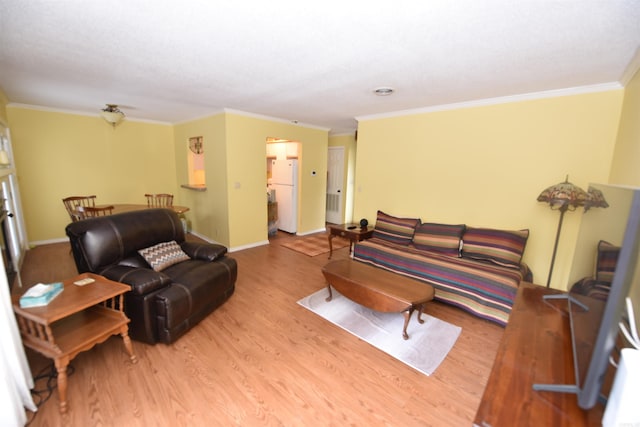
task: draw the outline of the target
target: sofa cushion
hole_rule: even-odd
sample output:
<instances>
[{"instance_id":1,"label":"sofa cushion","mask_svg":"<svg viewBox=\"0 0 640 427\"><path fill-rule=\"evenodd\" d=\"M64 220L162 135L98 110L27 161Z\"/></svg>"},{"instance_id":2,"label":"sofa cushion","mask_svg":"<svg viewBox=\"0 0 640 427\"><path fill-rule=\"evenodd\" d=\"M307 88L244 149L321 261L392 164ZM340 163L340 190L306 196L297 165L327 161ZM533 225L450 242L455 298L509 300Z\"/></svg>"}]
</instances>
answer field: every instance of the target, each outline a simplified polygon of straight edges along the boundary
<instances>
[{"instance_id":1,"label":"sofa cushion","mask_svg":"<svg viewBox=\"0 0 640 427\"><path fill-rule=\"evenodd\" d=\"M183 251L176 241L171 241L169 242L163 242L147 248L139 250L140 255L144 258L155 271L161 271L170 266L190 259L188 255Z\"/></svg>"},{"instance_id":2,"label":"sofa cushion","mask_svg":"<svg viewBox=\"0 0 640 427\"><path fill-rule=\"evenodd\" d=\"M377 213L376 223L374 227L373 237L375 237L399 244L408 245L412 242L416 227L420 224L420 218L400 218L389 215L379 210Z\"/></svg>"},{"instance_id":3,"label":"sofa cushion","mask_svg":"<svg viewBox=\"0 0 640 427\"><path fill-rule=\"evenodd\" d=\"M431 223L423 223L418 226L413 237L413 243L416 249L439 252L447 255L459 257L461 248L461 239L465 228L465 224L454 225Z\"/></svg>"},{"instance_id":4,"label":"sofa cushion","mask_svg":"<svg viewBox=\"0 0 640 427\"><path fill-rule=\"evenodd\" d=\"M488 260L496 264L509 267L519 268L522 257L529 234L529 230L505 230L467 227L463 235L462 256L470 258Z\"/></svg>"},{"instance_id":5,"label":"sofa cushion","mask_svg":"<svg viewBox=\"0 0 640 427\"><path fill-rule=\"evenodd\" d=\"M610 283L612 282L615 269L620 251L621 248L605 241L601 240L598 244L597 251L596 276L596 280Z\"/></svg>"},{"instance_id":6,"label":"sofa cushion","mask_svg":"<svg viewBox=\"0 0 640 427\"><path fill-rule=\"evenodd\" d=\"M107 278L130 286L132 294L139 295L143 295L152 293L167 286L172 282L171 278L162 272L153 271L147 264L144 268L139 268L121 265L112 265L100 271L99 274Z\"/></svg>"},{"instance_id":7,"label":"sofa cushion","mask_svg":"<svg viewBox=\"0 0 640 427\"><path fill-rule=\"evenodd\" d=\"M138 268L144 268L148 269L149 265L147 261L138 253L136 253L131 256L123 259L116 265Z\"/></svg>"},{"instance_id":8,"label":"sofa cushion","mask_svg":"<svg viewBox=\"0 0 640 427\"><path fill-rule=\"evenodd\" d=\"M222 258L227 252L227 248L219 244L210 243L208 244L189 242L185 241L180 245L183 251L192 259L196 259L208 261L213 261Z\"/></svg>"}]
</instances>

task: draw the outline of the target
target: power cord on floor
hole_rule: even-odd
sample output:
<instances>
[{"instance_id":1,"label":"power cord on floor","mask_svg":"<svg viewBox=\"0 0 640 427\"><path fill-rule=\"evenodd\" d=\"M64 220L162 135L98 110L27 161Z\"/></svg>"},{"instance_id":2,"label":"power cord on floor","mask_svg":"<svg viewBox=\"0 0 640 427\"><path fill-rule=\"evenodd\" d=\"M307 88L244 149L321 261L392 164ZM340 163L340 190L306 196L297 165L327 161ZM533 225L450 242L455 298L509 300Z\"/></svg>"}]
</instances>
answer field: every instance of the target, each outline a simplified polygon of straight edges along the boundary
<instances>
[{"instance_id":1,"label":"power cord on floor","mask_svg":"<svg viewBox=\"0 0 640 427\"><path fill-rule=\"evenodd\" d=\"M50 398L57 386L57 380L58 374L53 362L46 366L33 378L34 382L34 386L31 392L35 405L39 408ZM26 426L30 425L36 417L37 412L32 412L27 410L27 421ZM75 372L75 368L71 365L67 365L67 377L71 376Z\"/></svg>"}]
</instances>

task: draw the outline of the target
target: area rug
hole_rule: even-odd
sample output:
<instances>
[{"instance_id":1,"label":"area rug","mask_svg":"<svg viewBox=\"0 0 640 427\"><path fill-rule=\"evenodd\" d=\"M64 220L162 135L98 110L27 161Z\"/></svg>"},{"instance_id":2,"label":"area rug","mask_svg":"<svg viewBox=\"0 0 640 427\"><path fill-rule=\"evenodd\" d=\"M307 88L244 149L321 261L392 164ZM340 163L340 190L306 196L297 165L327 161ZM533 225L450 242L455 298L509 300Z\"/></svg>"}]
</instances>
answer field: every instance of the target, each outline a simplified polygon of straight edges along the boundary
<instances>
[{"instance_id":1,"label":"area rug","mask_svg":"<svg viewBox=\"0 0 640 427\"><path fill-rule=\"evenodd\" d=\"M332 289L333 299L328 302L324 299L329 295L326 287L298 301L299 304L338 326L415 369L429 376L436 370L452 348L461 332L461 328L448 323L423 313L422 318L425 322L421 325L417 320L417 311L413 313L407 331L409 337L408 341L402 338L402 330L404 323L404 316L399 313L382 313L371 310L353 302Z\"/></svg>"},{"instance_id":2,"label":"area rug","mask_svg":"<svg viewBox=\"0 0 640 427\"><path fill-rule=\"evenodd\" d=\"M297 252L302 253L311 257L330 252L327 234L315 234L312 235L301 237L282 243L281 245ZM343 238L338 236L332 239L332 245L334 251L338 249L343 248L349 245L349 240Z\"/></svg>"}]
</instances>

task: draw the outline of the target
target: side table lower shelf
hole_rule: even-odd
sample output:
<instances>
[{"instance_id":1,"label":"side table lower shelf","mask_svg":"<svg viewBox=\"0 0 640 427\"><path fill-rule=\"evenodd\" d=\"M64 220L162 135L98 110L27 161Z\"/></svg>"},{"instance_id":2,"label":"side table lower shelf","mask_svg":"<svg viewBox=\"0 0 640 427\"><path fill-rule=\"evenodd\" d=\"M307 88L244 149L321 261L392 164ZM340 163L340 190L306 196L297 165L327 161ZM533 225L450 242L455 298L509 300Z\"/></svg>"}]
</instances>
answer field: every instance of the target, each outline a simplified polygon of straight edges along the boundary
<instances>
[{"instance_id":1,"label":"side table lower shelf","mask_svg":"<svg viewBox=\"0 0 640 427\"><path fill-rule=\"evenodd\" d=\"M90 349L95 345L103 342L111 336L117 334L122 335L127 352L134 357L131 342L128 333L128 326L129 320L123 313L100 306L95 306L80 312L76 313L59 321L52 325L52 332L56 339L56 345L62 353L67 354L71 359L79 353ZM37 345L35 341L33 345L35 350Z\"/></svg>"}]
</instances>

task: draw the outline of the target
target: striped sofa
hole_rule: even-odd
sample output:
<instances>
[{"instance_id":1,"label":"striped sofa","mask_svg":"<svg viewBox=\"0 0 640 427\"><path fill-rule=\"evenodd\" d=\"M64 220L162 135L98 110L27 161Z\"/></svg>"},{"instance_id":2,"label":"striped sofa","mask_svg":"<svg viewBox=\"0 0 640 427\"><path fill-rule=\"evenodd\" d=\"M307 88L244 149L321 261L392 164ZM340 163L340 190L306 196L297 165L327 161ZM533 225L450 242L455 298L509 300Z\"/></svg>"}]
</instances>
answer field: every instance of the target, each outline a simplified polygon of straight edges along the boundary
<instances>
[{"instance_id":1,"label":"striped sofa","mask_svg":"<svg viewBox=\"0 0 640 427\"><path fill-rule=\"evenodd\" d=\"M379 211L372 238L355 244L352 256L354 260L362 262L429 283L435 288L435 299L457 306L477 316L504 326L508 320L520 281L532 281L532 275L526 264L521 261L529 230L502 230L470 227L463 224L458 225L423 223L417 218L398 218Z\"/></svg>"}]
</instances>

